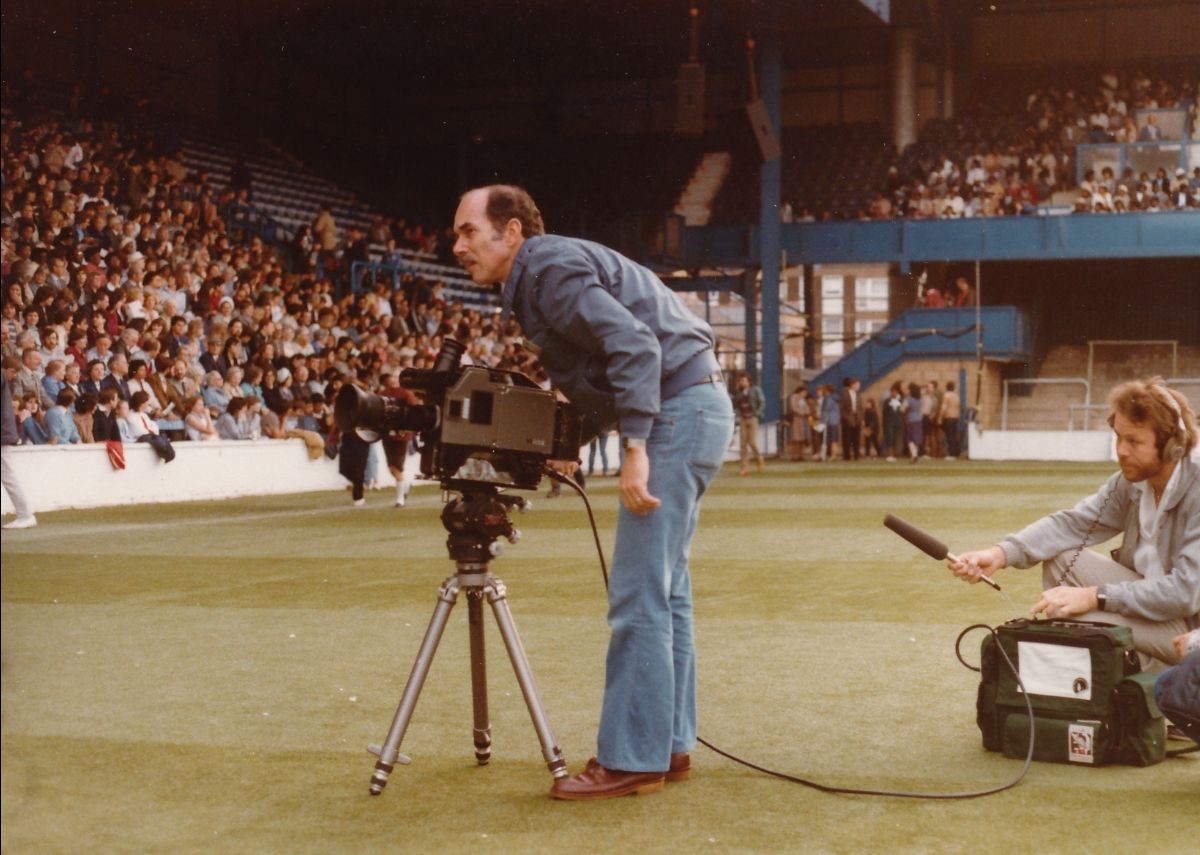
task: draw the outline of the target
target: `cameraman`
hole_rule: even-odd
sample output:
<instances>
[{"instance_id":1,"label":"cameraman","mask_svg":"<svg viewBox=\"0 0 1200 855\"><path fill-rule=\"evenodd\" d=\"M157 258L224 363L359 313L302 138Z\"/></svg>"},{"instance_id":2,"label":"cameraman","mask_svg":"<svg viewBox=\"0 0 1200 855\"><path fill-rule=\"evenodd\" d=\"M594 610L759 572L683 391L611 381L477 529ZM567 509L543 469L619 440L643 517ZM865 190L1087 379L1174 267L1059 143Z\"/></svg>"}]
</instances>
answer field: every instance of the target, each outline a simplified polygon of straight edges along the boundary
<instances>
[{"instance_id":1,"label":"cameraman","mask_svg":"<svg viewBox=\"0 0 1200 855\"><path fill-rule=\"evenodd\" d=\"M1184 396L1155 379L1121 384L1110 395L1110 423L1116 436L1116 449L1120 470L1097 492L1071 509L1054 513L987 549L965 553L949 566L956 575L972 584L1008 565L1026 568L1039 561L1043 563L1043 595L1030 611L1051 618L1080 618L1129 626L1145 667L1161 668L1146 657L1171 665L1181 659L1172 639L1200 626L1200 467L1190 456L1197 443L1196 416ZM1104 541L1123 533L1123 542L1110 558L1084 548Z\"/></svg>"},{"instance_id":2,"label":"cameraman","mask_svg":"<svg viewBox=\"0 0 1200 855\"><path fill-rule=\"evenodd\" d=\"M501 286L506 313L514 314L549 377L584 416L585 438L616 424L625 450L619 485L621 497L609 593L610 644L596 759L575 777L556 780L550 794L563 799L595 799L660 790L668 776L675 781L687 777L695 734L695 688L691 590L687 559L703 493L720 467L732 434L733 414L714 352L715 336L652 272L609 249L588 241L545 234L541 214L525 190L504 184L474 189L463 195L455 216L455 256L476 283Z\"/></svg>"}]
</instances>

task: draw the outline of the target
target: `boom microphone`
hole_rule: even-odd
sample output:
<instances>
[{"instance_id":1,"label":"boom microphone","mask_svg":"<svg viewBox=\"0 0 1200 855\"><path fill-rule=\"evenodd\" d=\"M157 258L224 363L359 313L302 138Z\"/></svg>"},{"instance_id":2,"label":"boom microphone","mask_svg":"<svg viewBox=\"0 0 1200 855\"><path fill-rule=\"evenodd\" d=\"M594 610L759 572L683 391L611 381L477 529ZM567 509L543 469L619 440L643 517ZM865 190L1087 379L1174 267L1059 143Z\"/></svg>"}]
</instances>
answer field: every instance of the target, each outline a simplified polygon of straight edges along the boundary
<instances>
[{"instance_id":1,"label":"boom microphone","mask_svg":"<svg viewBox=\"0 0 1200 855\"><path fill-rule=\"evenodd\" d=\"M937 561L945 560L958 561L957 557L951 553L946 545L928 533L897 517L889 513L883 520L885 526ZM980 579L999 592L1002 588L996 581L985 575L981 575Z\"/></svg>"}]
</instances>

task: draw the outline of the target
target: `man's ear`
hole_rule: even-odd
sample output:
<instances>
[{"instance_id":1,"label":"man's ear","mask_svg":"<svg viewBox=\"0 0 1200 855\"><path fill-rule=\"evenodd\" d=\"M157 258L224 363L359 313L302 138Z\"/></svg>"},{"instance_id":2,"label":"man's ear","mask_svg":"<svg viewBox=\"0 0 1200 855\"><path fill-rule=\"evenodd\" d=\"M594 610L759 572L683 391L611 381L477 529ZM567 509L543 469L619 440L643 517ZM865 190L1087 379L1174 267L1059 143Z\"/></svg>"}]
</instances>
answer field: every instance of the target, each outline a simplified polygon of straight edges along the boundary
<instances>
[{"instance_id":1,"label":"man's ear","mask_svg":"<svg viewBox=\"0 0 1200 855\"><path fill-rule=\"evenodd\" d=\"M506 224L504 232L504 239L510 246L521 241L524 237L521 223L519 219L512 217Z\"/></svg>"}]
</instances>

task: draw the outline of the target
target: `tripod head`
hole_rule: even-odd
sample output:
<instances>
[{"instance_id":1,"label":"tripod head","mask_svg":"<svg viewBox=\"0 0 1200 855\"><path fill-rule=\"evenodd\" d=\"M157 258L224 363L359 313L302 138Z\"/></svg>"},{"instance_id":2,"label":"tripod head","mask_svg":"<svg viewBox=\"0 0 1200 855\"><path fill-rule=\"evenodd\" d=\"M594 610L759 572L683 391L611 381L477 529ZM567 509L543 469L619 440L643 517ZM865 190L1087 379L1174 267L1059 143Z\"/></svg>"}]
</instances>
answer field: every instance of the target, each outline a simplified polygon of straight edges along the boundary
<instances>
[{"instance_id":1,"label":"tripod head","mask_svg":"<svg viewBox=\"0 0 1200 855\"><path fill-rule=\"evenodd\" d=\"M450 557L462 568L463 564L484 565L502 552L503 546L498 540L503 537L515 545L521 534L513 525L509 517L510 507L525 510L530 504L522 497L501 493L498 486L465 481L459 487L461 494L447 503L441 513L443 525L449 534L447 544Z\"/></svg>"}]
</instances>

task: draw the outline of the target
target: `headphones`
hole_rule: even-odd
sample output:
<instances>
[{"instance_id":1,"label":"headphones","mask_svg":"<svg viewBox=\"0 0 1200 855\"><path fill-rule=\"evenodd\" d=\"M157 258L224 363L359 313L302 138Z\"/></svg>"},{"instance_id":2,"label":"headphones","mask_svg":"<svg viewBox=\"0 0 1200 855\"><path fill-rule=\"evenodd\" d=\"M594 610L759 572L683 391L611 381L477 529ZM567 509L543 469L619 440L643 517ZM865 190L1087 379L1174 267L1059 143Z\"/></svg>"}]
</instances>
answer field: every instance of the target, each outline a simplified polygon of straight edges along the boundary
<instances>
[{"instance_id":1,"label":"headphones","mask_svg":"<svg viewBox=\"0 0 1200 855\"><path fill-rule=\"evenodd\" d=\"M1189 439L1189 435L1181 407L1177 400L1164 386L1154 383L1146 387L1151 390L1157 390L1157 394L1164 400L1177 416L1177 429L1175 435L1166 440L1161 451L1161 459L1165 462L1177 462L1185 456Z\"/></svg>"}]
</instances>

